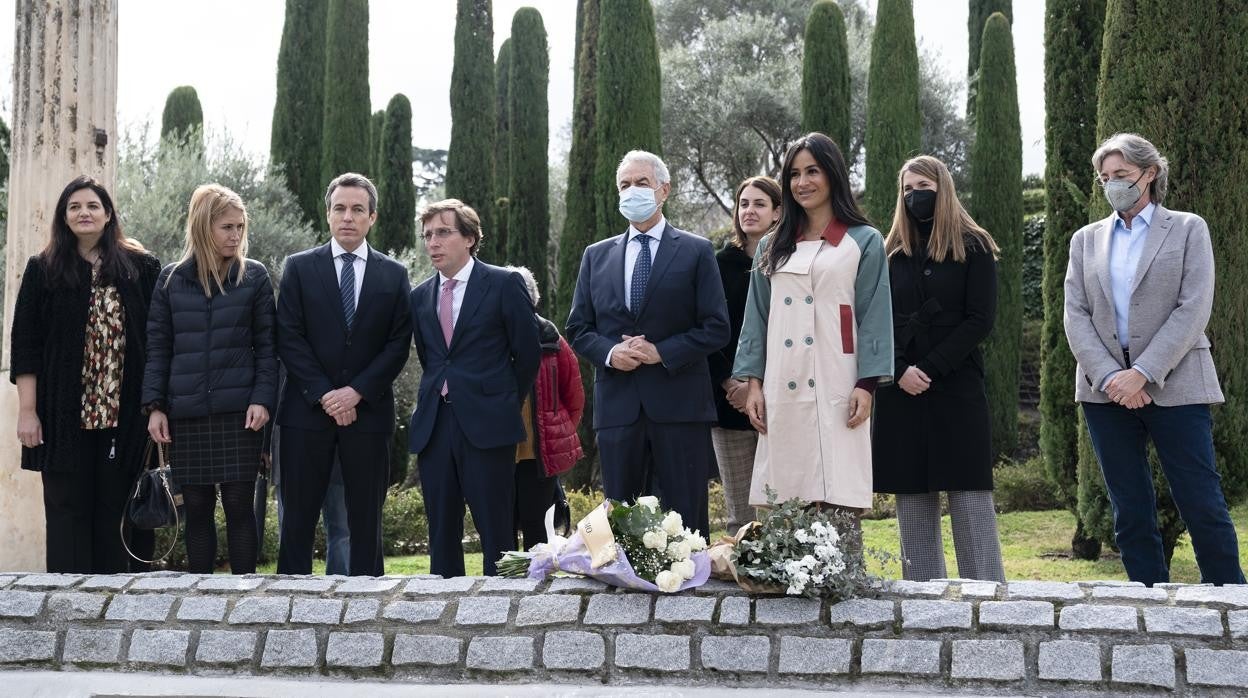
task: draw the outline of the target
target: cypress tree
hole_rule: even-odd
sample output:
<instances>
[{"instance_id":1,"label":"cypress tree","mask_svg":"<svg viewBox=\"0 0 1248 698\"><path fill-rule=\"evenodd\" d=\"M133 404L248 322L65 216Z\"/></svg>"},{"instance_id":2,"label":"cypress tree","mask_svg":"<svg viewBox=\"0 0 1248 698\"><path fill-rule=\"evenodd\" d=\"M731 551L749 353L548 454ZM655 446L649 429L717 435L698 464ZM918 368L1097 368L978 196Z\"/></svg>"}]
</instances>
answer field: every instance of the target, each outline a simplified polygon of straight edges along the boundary
<instances>
[{"instance_id":1,"label":"cypress tree","mask_svg":"<svg viewBox=\"0 0 1248 698\"><path fill-rule=\"evenodd\" d=\"M1089 173L1089 156L1095 150L1096 81L1099 70L1105 0L1047 0L1045 27L1045 59L1046 225L1043 284L1044 316L1041 347L1040 448L1046 471L1064 505L1076 515L1077 527L1072 540L1072 552L1079 559L1094 559L1099 555L1100 540L1086 535L1078 507L1078 412L1074 398L1075 362L1064 333L1064 280L1068 262L1070 236L1087 222L1087 204L1092 189Z\"/></svg>"},{"instance_id":2,"label":"cypress tree","mask_svg":"<svg viewBox=\"0 0 1248 698\"><path fill-rule=\"evenodd\" d=\"M851 101L847 32L843 14L835 0L820 0L811 9L805 29L802 86L802 132L818 131L828 135L843 149L849 149L851 129L850 107Z\"/></svg>"},{"instance_id":3,"label":"cypress tree","mask_svg":"<svg viewBox=\"0 0 1248 698\"><path fill-rule=\"evenodd\" d=\"M379 149L380 157L377 170L379 202L379 212L373 245L382 250L403 250L411 247L415 241L416 194L413 178L412 133L412 111L409 99L404 94L395 94L384 112L384 127Z\"/></svg>"},{"instance_id":4,"label":"cypress tree","mask_svg":"<svg viewBox=\"0 0 1248 698\"><path fill-rule=\"evenodd\" d=\"M548 155L549 126L547 93L549 80L549 63L547 37L541 15L535 8L523 7L514 14L511 28L512 54L508 99L510 134L510 157L507 256L510 263L529 267L542 294L548 294L548 246L550 221ZM549 301L542 300L542 307L549 307Z\"/></svg>"},{"instance_id":5,"label":"cypress tree","mask_svg":"<svg viewBox=\"0 0 1248 698\"><path fill-rule=\"evenodd\" d=\"M918 61L911 0L879 0L872 44L868 83L867 129L865 139L866 161L866 185L865 200L867 214L875 226L886 230L891 222L896 199L897 173L903 163L918 152L921 144L921 115L919 101Z\"/></svg>"},{"instance_id":6,"label":"cypress tree","mask_svg":"<svg viewBox=\"0 0 1248 698\"><path fill-rule=\"evenodd\" d=\"M558 284L552 316L562 322L569 312L582 255L585 248L595 240L596 218L594 207L595 134L596 56L599 21L599 0L581 0L578 4L576 51L574 62L574 96L571 144L568 159L568 179L565 199L566 214L558 252ZM592 370L582 374L592 377Z\"/></svg>"},{"instance_id":7,"label":"cypress tree","mask_svg":"<svg viewBox=\"0 0 1248 698\"><path fill-rule=\"evenodd\" d=\"M501 44L495 68L496 84L495 117L494 170L495 211L496 217L495 234L484 238L480 255L485 260L500 264L506 263L507 258L509 186L510 178L510 153L511 141L509 103L509 85L512 62L512 41L510 37Z\"/></svg>"},{"instance_id":8,"label":"cypress tree","mask_svg":"<svg viewBox=\"0 0 1248 698\"><path fill-rule=\"evenodd\" d=\"M306 219L322 230L325 225L323 194L327 183L321 180L322 122L324 107L327 0L287 0L282 38L278 56L276 100L273 113L269 162L283 173L288 190L294 195Z\"/></svg>"},{"instance_id":9,"label":"cypress tree","mask_svg":"<svg viewBox=\"0 0 1248 698\"><path fill-rule=\"evenodd\" d=\"M1012 24L1012 0L969 0L968 13L968 60L967 75L968 95L967 112L968 124L973 130L978 76L977 72L980 66L981 42L985 22L993 14L999 12ZM1094 53L1099 53L1099 43L1093 48L1089 45L1088 50Z\"/></svg>"},{"instance_id":10,"label":"cypress tree","mask_svg":"<svg viewBox=\"0 0 1248 698\"><path fill-rule=\"evenodd\" d=\"M639 148L657 154L661 154L661 78L653 9L649 0L611 0L601 3L597 58L596 111L597 148L595 158L595 208L598 219L595 241L623 232L627 223L618 212L618 198L615 174L618 164L625 153Z\"/></svg>"},{"instance_id":11,"label":"cypress tree","mask_svg":"<svg viewBox=\"0 0 1248 698\"><path fill-rule=\"evenodd\" d=\"M1021 278L1022 260L1022 151L1013 47L1010 24L1003 14L996 13L985 24L981 53L981 88L978 95L975 140L971 153L971 213L974 219L995 238L1001 250L998 266L998 298L995 325L985 345L985 368L994 458L1014 450L1018 441L1017 426L1022 318Z\"/></svg>"},{"instance_id":12,"label":"cypress tree","mask_svg":"<svg viewBox=\"0 0 1248 698\"><path fill-rule=\"evenodd\" d=\"M492 0L458 0L455 33L455 51L450 92L452 127L450 145L448 149L446 179L446 195L463 201L475 209L481 218L484 240L488 242L496 233L497 220L494 210L495 191L494 184L495 117L488 106L495 103L492 7ZM502 261L486 256L488 262Z\"/></svg>"},{"instance_id":13,"label":"cypress tree","mask_svg":"<svg viewBox=\"0 0 1248 698\"><path fill-rule=\"evenodd\" d=\"M366 174L375 181L379 179L381 175L383 161L385 157L384 148L384 132L387 113L386 108L371 113L369 131L370 136L369 145L369 168Z\"/></svg>"},{"instance_id":14,"label":"cypress tree","mask_svg":"<svg viewBox=\"0 0 1248 698\"><path fill-rule=\"evenodd\" d=\"M370 146L371 105L368 72L368 41L369 11L368 0L329 0L327 20L321 185L322 189L335 177L346 172L367 173L371 165Z\"/></svg>"},{"instance_id":15,"label":"cypress tree","mask_svg":"<svg viewBox=\"0 0 1248 698\"><path fill-rule=\"evenodd\" d=\"M0 186L3 186L7 181L10 165L11 133L4 120L0 117Z\"/></svg>"},{"instance_id":16,"label":"cypress tree","mask_svg":"<svg viewBox=\"0 0 1248 698\"><path fill-rule=\"evenodd\" d=\"M1241 180L1248 155L1248 95L1241 82L1248 73L1248 54L1242 38L1248 34L1248 15L1243 0L1220 3L1170 3L1163 0L1107 1L1098 95L1097 142L1117 132L1136 132L1153 142L1169 161L1169 190L1162 204L1169 209L1194 212L1206 220L1210 231L1217 272L1216 299L1206 333L1212 344L1218 377L1227 402L1213 409L1214 442L1222 486L1229 503L1241 502L1248 491L1248 361L1248 325L1243 312L1248 306L1248 228L1248 198L1228 194L1228 184ZM1169 504L1158 503L1167 555L1182 528ZM1102 196L1093 197L1092 220L1104 218L1110 211ZM1169 492L1163 485L1158 494Z\"/></svg>"},{"instance_id":17,"label":"cypress tree","mask_svg":"<svg viewBox=\"0 0 1248 698\"><path fill-rule=\"evenodd\" d=\"M171 139L195 146L201 153L203 149L203 111L196 90L191 86L180 86L173 89L167 97L162 115L161 132L161 139Z\"/></svg>"}]
</instances>

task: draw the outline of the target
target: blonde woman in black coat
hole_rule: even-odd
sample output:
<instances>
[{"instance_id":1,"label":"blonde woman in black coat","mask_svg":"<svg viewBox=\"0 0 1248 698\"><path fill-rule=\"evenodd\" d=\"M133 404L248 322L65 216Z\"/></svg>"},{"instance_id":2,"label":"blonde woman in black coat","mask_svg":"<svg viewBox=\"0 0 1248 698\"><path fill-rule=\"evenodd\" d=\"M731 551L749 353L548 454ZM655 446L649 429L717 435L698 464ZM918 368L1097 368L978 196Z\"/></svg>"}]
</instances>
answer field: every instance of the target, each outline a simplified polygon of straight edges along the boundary
<instances>
[{"instance_id":1,"label":"blonde woman in black coat","mask_svg":"<svg viewBox=\"0 0 1248 698\"><path fill-rule=\"evenodd\" d=\"M226 519L231 572L238 575L256 571L257 537L253 511L254 485L263 444L262 431L276 405L275 296L265 266L247 258L247 215L239 195L224 187L209 183L196 188L188 210L185 253L180 261L163 269L154 292L148 324L148 358L143 388L143 403L149 414L148 431L154 441L169 444L173 478L181 487L186 509L186 535L189 572L212 573L216 554L215 508L218 487Z\"/></svg>"},{"instance_id":2,"label":"blonde woman in black coat","mask_svg":"<svg viewBox=\"0 0 1248 698\"><path fill-rule=\"evenodd\" d=\"M997 285L995 261L999 249L989 233L975 223L960 204L948 169L939 159L921 155L906 162L899 172L899 189L892 226L886 240L894 319L895 383L877 391L873 446L875 492L895 493L905 579L919 581L947 577L941 531L940 492L947 492L960 578L1005 581L994 509L989 415L984 382L984 365L979 345L991 332L996 310Z\"/></svg>"}]
</instances>

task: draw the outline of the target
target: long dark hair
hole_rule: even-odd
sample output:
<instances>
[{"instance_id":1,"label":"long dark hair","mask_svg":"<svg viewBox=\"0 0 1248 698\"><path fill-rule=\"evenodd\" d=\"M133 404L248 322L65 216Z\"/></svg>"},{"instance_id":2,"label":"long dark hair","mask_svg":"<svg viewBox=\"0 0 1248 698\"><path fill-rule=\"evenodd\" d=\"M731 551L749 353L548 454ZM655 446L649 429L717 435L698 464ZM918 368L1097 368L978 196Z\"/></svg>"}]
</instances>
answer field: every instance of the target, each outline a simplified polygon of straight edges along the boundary
<instances>
[{"instance_id":1,"label":"long dark hair","mask_svg":"<svg viewBox=\"0 0 1248 698\"><path fill-rule=\"evenodd\" d=\"M739 223L740 205L742 194L747 187L755 187L767 195L774 209L781 208L782 195L780 185L773 178L766 176L752 176L740 183L735 192L732 215L734 236L732 243L738 247L744 249L748 242L748 236Z\"/></svg>"},{"instance_id":2,"label":"long dark hair","mask_svg":"<svg viewBox=\"0 0 1248 698\"><path fill-rule=\"evenodd\" d=\"M791 169L796 156L804 150L810 153L828 180L830 201L835 218L849 226L870 224L854 198L850 186L847 167L841 151L832 139L820 132L812 132L792 142L786 152L780 174L782 194L782 217L760 263L764 273L769 276L779 267L783 265L796 249L798 239L807 223L806 211L798 204L793 194Z\"/></svg>"},{"instance_id":3,"label":"long dark hair","mask_svg":"<svg viewBox=\"0 0 1248 698\"><path fill-rule=\"evenodd\" d=\"M127 252L141 253L145 251L141 244L125 236L112 199L107 190L95 179L87 175L79 175L65 187L58 200L53 217L51 236L40 256L46 268L49 285L76 288L84 279L79 270L82 261L77 250L77 239L66 221L68 203L71 196L82 189L91 189L98 197L109 218L97 244L100 254L99 285L110 285L120 278L132 277L135 273L135 266Z\"/></svg>"}]
</instances>

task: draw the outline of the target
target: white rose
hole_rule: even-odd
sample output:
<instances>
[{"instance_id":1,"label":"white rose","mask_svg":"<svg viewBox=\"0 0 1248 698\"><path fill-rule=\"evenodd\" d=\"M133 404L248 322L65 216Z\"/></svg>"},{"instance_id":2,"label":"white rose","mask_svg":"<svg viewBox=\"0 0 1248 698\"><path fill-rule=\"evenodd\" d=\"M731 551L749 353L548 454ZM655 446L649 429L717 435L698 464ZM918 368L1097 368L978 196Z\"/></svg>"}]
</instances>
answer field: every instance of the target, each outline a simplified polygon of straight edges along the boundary
<instances>
[{"instance_id":1,"label":"white rose","mask_svg":"<svg viewBox=\"0 0 1248 698\"><path fill-rule=\"evenodd\" d=\"M659 550L664 550L667 546L667 536L665 532L661 530L646 531L643 537L643 543L647 548Z\"/></svg>"},{"instance_id":2,"label":"white rose","mask_svg":"<svg viewBox=\"0 0 1248 698\"><path fill-rule=\"evenodd\" d=\"M659 499L654 496L644 496L639 498L635 501L637 505L643 506L653 511L659 510Z\"/></svg>"},{"instance_id":3,"label":"white rose","mask_svg":"<svg viewBox=\"0 0 1248 698\"><path fill-rule=\"evenodd\" d=\"M695 565L693 561L689 559L683 559L672 564L670 569L674 573L680 576L682 580L687 580L692 578L695 573Z\"/></svg>"},{"instance_id":4,"label":"white rose","mask_svg":"<svg viewBox=\"0 0 1248 698\"><path fill-rule=\"evenodd\" d=\"M671 593L677 591L683 583L683 579L677 574L669 570L663 570L656 575L655 584L663 593Z\"/></svg>"},{"instance_id":5,"label":"white rose","mask_svg":"<svg viewBox=\"0 0 1248 698\"><path fill-rule=\"evenodd\" d=\"M685 538L689 544L692 551L699 551L707 549L707 542L701 535L694 535L693 536Z\"/></svg>"},{"instance_id":6,"label":"white rose","mask_svg":"<svg viewBox=\"0 0 1248 698\"><path fill-rule=\"evenodd\" d=\"M672 511L665 516L661 524L663 529L668 535L675 536L681 534L683 529L683 522L679 513Z\"/></svg>"},{"instance_id":7,"label":"white rose","mask_svg":"<svg viewBox=\"0 0 1248 698\"><path fill-rule=\"evenodd\" d=\"M688 542L682 541L669 543L667 547L667 554L671 557L678 561L688 559L691 554L691 548Z\"/></svg>"}]
</instances>

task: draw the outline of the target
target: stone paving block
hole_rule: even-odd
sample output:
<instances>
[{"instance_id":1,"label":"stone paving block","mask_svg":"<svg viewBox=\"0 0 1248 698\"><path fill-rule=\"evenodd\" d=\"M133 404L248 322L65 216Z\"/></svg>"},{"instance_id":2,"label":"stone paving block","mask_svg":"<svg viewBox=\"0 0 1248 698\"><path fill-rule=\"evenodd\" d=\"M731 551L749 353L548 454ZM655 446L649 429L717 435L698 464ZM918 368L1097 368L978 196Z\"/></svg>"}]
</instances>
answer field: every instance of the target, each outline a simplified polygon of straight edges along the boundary
<instances>
[{"instance_id":1,"label":"stone paving block","mask_svg":"<svg viewBox=\"0 0 1248 698\"><path fill-rule=\"evenodd\" d=\"M1214 609L1160 606L1143 608L1145 628L1149 633L1163 633L1179 635L1191 635L1213 637L1221 637L1224 633L1220 611Z\"/></svg>"},{"instance_id":2,"label":"stone paving block","mask_svg":"<svg viewBox=\"0 0 1248 698\"><path fill-rule=\"evenodd\" d=\"M480 592L512 592L531 593L535 591L540 580L520 578L488 577L480 588Z\"/></svg>"},{"instance_id":3,"label":"stone paving block","mask_svg":"<svg viewBox=\"0 0 1248 698\"><path fill-rule=\"evenodd\" d=\"M690 667L690 640L689 636L669 635L642 635L626 633L617 636L615 643L615 665L620 668L634 668L664 671L687 671Z\"/></svg>"},{"instance_id":4,"label":"stone paving block","mask_svg":"<svg viewBox=\"0 0 1248 698\"><path fill-rule=\"evenodd\" d=\"M202 579L200 575L186 574L182 574L175 576L143 576L134 581L130 588L131 591L166 591L190 589Z\"/></svg>"},{"instance_id":5,"label":"stone paving block","mask_svg":"<svg viewBox=\"0 0 1248 698\"><path fill-rule=\"evenodd\" d=\"M659 596L656 601L654 615L655 620L669 623L690 622L711 622L717 601L716 597L706 596L685 596Z\"/></svg>"},{"instance_id":6,"label":"stone paving block","mask_svg":"<svg viewBox=\"0 0 1248 698\"><path fill-rule=\"evenodd\" d=\"M790 636L783 636L780 641L779 674L848 674L851 667L853 648L853 641L846 639L832 639Z\"/></svg>"},{"instance_id":7,"label":"stone paving block","mask_svg":"<svg viewBox=\"0 0 1248 698\"><path fill-rule=\"evenodd\" d=\"M864 639L862 643L862 653L861 670L863 674L899 674L940 675L940 665L941 641L932 640L908 640Z\"/></svg>"},{"instance_id":8,"label":"stone paving block","mask_svg":"<svg viewBox=\"0 0 1248 698\"><path fill-rule=\"evenodd\" d=\"M108 597L102 594L95 594L79 592L55 592L49 594L47 611L47 615L53 619L63 621L96 619L100 617Z\"/></svg>"},{"instance_id":9,"label":"stone paving block","mask_svg":"<svg viewBox=\"0 0 1248 698\"><path fill-rule=\"evenodd\" d=\"M1040 642L1039 646L1038 673L1040 679L1051 680L1093 682L1102 680L1101 648L1097 643L1064 640Z\"/></svg>"},{"instance_id":10,"label":"stone paving block","mask_svg":"<svg viewBox=\"0 0 1248 698\"><path fill-rule=\"evenodd\" d=\"M1166 603L1169 599L1169 593L1166 589L1151 588L1140 586L1099 585L1092 588L1092 598L1098 600L1123 600Z\"/></svg>"},{"instance_id":11,"label":"stone paving block","mask_svg":"<svg viewBox=\"0 0 1248 698\"><path fill-rule=\"evenodd\" d=\"M232 575L213 575L204 578L197 584L196 589L206 592L247 592L256 590L264 583L264 577L248 577Z\"/></svg>"},{"instance_id":12,"label":"stone paving block","mask_svg":"<svg viewBox=\"0 0 1248 698\"><path fill-rule=\"evenodd\" d=\"M1014 640L953 640L951 677L955 679L978 679L1010 681L1025 678L1024 643Z\"/></svg>"},{"instance_id":13,"label":"stone paving block","mask_svg":"<svg viewBox=\"0 0 1248 698\"><path fill-rule=\"evenodd\" d=\"M455 619L456 625L501 625L506 623L510 611L511 601L510 597L487 596L480 597L462 597L459 601Z\"/></svg>"},{"instance_id":14,"label":"stone paving block","mask_svg":"<svg viewBox=\"0 0 1248 698\"><path fill-rule=\"evenodd\" d=\"M67 663L116 664L120 659L123 631L118 629L97 630L80 628L69 628L66 633L62 660Z\"/></svg>"},{"instance_id":15,"label":"stone paving block","mask_svg":"<svg viewBox=\"0 0 1248 698\"><path fill-rule=\"evenodd\" d=\"M925 600L902 600L901 607L903 628L908 630L913 629L933 630L944 629L967 629L971 628L972 606L969 602Z\"/></svg>"},{"instance_id":16,"label":"stone paving block","mask_svg":"<svg viewBox=\"0 0 1248 698\"><path fill-rule=\"evenodd\" d=\"M979 604L979 627L984 628L1054 628L1054 604L1046 601L986 601Z\"/></svg>"},{"instance_id":17,"label":"stone paving block","mask_svg":"<svg viewBox=\"0 0 1248 698\"><path fill-rule=\"evenodd\" d=\"M1063 630L1134 631L1138 630L1138 609L1132 606L1076 604L1063 607L1059 615L1059 627Z\"/></svg>"},{"instance_id":18,"label":"stone paving block","mask_svg":"<svg viewBox=\"0 0 1248 698\"><path fill-rule=\"evenodd\" d=\"M908 597L938 598L943 596L949 588L949 583L944 581L938 581L918 582L906 580L889 580L885 586L885 591L891 593Z\"/></svg>"},{"instance_id":19,"label":"stone paving block","mask_svg":"<svg viewBox=\"0 0 1248 698\"><path fill-rule=\"evenodd\" d=\"M380 600L375 598L358 598L349 600L343 617L342 624L348 624L372 621L376 619L381 607Z\"/></svg>"},{"instance_id":20,"label":"stone paving block","mask_svg":"<svg viewBox=\"0 0 1248 698\"><path fill-rule=\"evenodd\" d=\"M766 673L769 667L771 642L769 637L761 636L704 636L701 641L701 660L703 668L731 672L744 672Z\"/></svg>"},{"instance_id":21,"label":"stone paving block","mask_svg":"<svg viewBox=\"0 0 1248 698\"><path fill-rule=\"evenodd\" d=\"M326 652L325 665L331 667L376 667L381 665L384 648L384 636L379 632L333 632L329 635Z\"/></svg>"},{"instance_id":22,"label":"stone paving block","mask_svg":"<svg viewBox=\"0 0 1248 698\"><path fill-rule=\"evenodd\" d=\"M1085 599L1086 592L1078 584L1063 582L1015 581L1007 583L1006 598L1013 599L1029 599L1055 601L1071 601Z\"/></svg>"},{"instance_id":23,"label":"stone paving block","mask_svg":"<svg viewBox=\"0 0 1248 698\"><path fill-rule=\"evenodd\" d=\"M560 594L545 594L520 598L519 608L515 621L516 626L526 626L569 623L574 624L578 620L581 606L581 599L578 595Z\"/></svg>"},{"instance_id":24,"label":"stone paving block","mask_svg":"<svg viewBox=\"0 0 1248 698\"><path fill-rule=\"evenodd\" d=\"M646 623L650 618L651 594L623 593L621 594L593 594L590 598L583 622L589 625L622 625Z\"/></svg>"},{"instance_id":25,"label":"stone paving block","mask_svg":"<svg viewBox=\"0 0 1248 698\"><path fill-rule=\"evenodd\" d=\"M1001 586L996 582L972 581L964 581L960 583L960 594L963 599L995 599Z\"/></svg>"},{"instance_id":26,"label":"stone paving block","mask_svg":"<svg viewBox=\"0 0 1248 698\"><path fill-rule=\"evenodd\" d=\"M225 618L227 599L220 597L187 597L182 599L176 616L179 621L201 621L220 622Z\"/></svg>"},{"instance_id":27,"label":"stone paving block","mask_svg":"<svg viewBox=\"0 0 1248 698\"><path fill-rule=\"evenodd\" d=\"M771 625L792 625L819 622L821 604L819 600L804 598L761 598L755 601L755 621L760 624Z\"/></svg>"},{"instance_id":28,"label":"stone paving block","mask_svg":"<svg viewBox=\"0 0 1248 698\"><path fill-rule=\"evenodd\" d=\"M1227 615L1228 624L1232 639L1242 639L1248 637L1248 611L1228 611Z\"/></svg>"},{"instance_id":29,"label":"stone paving block","mask_svg":"<svg viewBox=\"0 0 1248 698\"><path fill-rule=\"evenodd\" d=\"M254 655L259 633L252 631L204 630L200 633L196 657L196 662L208 664L225 664L250 663Z\"/></svg>"},{"instance_id":30,"label":"stone paving block","mask_svg":"<svg viewBox=\"0 0 1248 698\"><path fill-rule=\"evenodd\" d=\"M175 599L173 595L163 594L120 594L112 598L105 613L105 620L136 621L165 621L168 617Z\"/></svg>"},{"instance_id":31,"label":"stone paving block","mask_svg":"<svg viewBox=\"0 0 1248 698\"><path fill-rule=\"evenodd\" d=\"M702 594L743 594L744 592L738 584L734 582L720 579L710 578L703 584L691 590L695 593Z\"/></svg>"},{"instance_id":32,"label":"stone paving block","mask_svg":"<svg viewBox=\"0 0 1248 698\"><path fill-rule=\"evenodd\" d=\"M8 576L0 575L0 589L7 587L17 578L13 576Z\"/></svg>"},{"instance_id":33,"label":"stone paving block","mask_svg":"<svg viewBox=\"0 0 1248 698\"><path fill-rule=\"evenodd\" d=\"M751 599L745 596L726 596L720 602L720 609L718 622L723 625L747 625L750 621Z\"/></svg>"},{"instance_id":34,"label":"stone paving block","mask_svg":"<svg viewBox=\"0 0 1248 698\"><path fill-rule=\"evenodd\" d=\"M847 623L855 626L866 627L877 627L885 625L890 625L895 622L895 603L890 600L858 599L849 599L832 605L829 610L829 623L834 626Z\"/></svg>"},{"instance_id":35,"label":"stone paving block","mask_svg":"<svg viewBox=\"0 0 1248 698\"><path fill-rule=\"evenodd\" d=\"M543 665L549 669L592 670L601 668L605 661L605 644L602 637L594 633L579 631L552 631L545 634L543 646Z\"/></svg>"},{"instance_id":36,"label":"stone paving block","mask_svg":"<svg viewBox=\"0 0 1248 698\"><path fill-rule=\"evenodd\" d=\"M265 591L272 592L323 593L330 590L339 582L334 579L322 577L309 578L280 579L271 583Z\"/></svg>"},{"instance_id":37,"label":"stone paving block","mask_svg":"<svg viewBox=\"0 0 1248 698\"><path fill-rule=\"evenodd\" d=\"M190 632L183 630L157 630L137 629L132 632L130 641L128 658L130 662L136 663L175 666L185 666L189 644Z\"/></svg>"},{"instance_id":38,"label":"stone paving block","mask_svg":"<svg viewBox=\"0 0 1248 698\"><path fill-rule=\"evenodd\" d=\"M455 577L448 579L414 579L408 582L404 588L404 594L467 594L479 580L475 577Z\"/></svg>"},{"instance_id":39,"label":"stone paving block","mask_svg":"<svg viewBox=\"0 0 1248 698\"><path fill-rule=\"evenodd\" d=\"M396 634L394 642L391 664L395 666L416 664L442 666L457 664L460 660L462 640L455 638L431 635Z\"/></svg>"},{"instance_id":40,"label":"stone paving block","mask_svg":"<svg viewBox=\"0 0 1248 698\"><path fill-rule=\"evenodd\" d=\"M46 594L43 592L27 591L5 590L0 592L0 618L32 618L37 616L42 609Z\"/></svg>"},{"instance_id":41,"label":"stone paving block","mask_svg":"<svg viewBox=\"0 0 1248 698\"><path fill-rule=\"evenodd\" d=\"M286 623L289 617L292 599L286 595L276 597L245 597L238 600L230 614L228 620L229 624L281 624Z\"/></svg>"},{"instance_id":42,"label":"stone paving block","mask_svg":"<svg viewBox=\"0 0 1248 698\"><path fill-rule=\"evenodd\" d=\"M338 624L342 618L345 600L339 599L305 598L294 598L290 619L290 623L323 624Z\"/></svg>"},{"instance_id":43,"label":"stone paving block","mask_svg":"<svg viewBox=\"0 0 1248 698\"><path fill-rule=\"evenodd\" d=\"M1184 650L1186 659L1187 679L1188 684L1197 685L1248 688L1248 651L1230 650L1217 650L1189 648Z\"/></svg>"},{"instance_id":44,"label":"stone paving block","mask_svg":"<svg viewBox=\"0 0 1248 698\"><path fill-rule=\"evenodd\" d=\"M404 580L397 578L352 577L340 584L335 590L335 594L354 595L374 595L383 594L396 588Z\"/></svg>"},{"instance_id":45,"label":"stone paving block","mask_svg":"<svg viewBox=\"0 0 1248 698\"><path fill-rule=\"evenodd\" d=\"M78 589L83 591L92 590L112 590L114 591L122 589L134 579L134 575L96 575L87 578L83 583L79 585Z\"/></svg>"},{"instance_id":46,"label":"stone paving block","mask_svg":"<svg viewBox=\"0 0 1248 698\"><path fill-rule=\"evenodd\" d=\"M317 666L318 652L316 633L310 628L300 630L271 630L267 632L261 663L261 667L313 667Z\"/></svg>"},{"instance_id":47,"label":"stone paving block","mask_svg":"<svg viewBox=\"0 0 1248 698\"><path fill-rule=\"evenodd\" d=\"M1112 682L1117 683L1144 684L1173 689L1175 685L1175 662L1174 649L1169 645L1115 645L1112 651Z\"/></svg>"},{"instance_id":48,"label":"stone paving block","mask_svg":"<svg viewBox=\"0 0 1248 698\"><path fill-rule=\"evenodd\" d=\"M1189 586L1180 588L1175 591L1175 604L1208 604L1231 608L1248 608L1248 585L1226 585L1221 587L1207 586Z\"/></svg>"},{"instance_id":49,"label":"stone paving block","mask_svg":"<svg viewBox=\"0 0 1248 698\"><path fill-rule=\"evenodd\" d=\"M534 658L534 640L530 637L475 637L469 643L465 665L469 669L493 671L512 671L532 668Z\"/></svg>"},{"instance_id":50,"label":"stone paving block","mask_svg":"<svg viewBox=\"0 0 1248 698\"><path fill-rule=\"evenodd\" d=\"M19 630L11 628L0 628L0 664L33 661L43 661L53 659L56 651L56 633L52 631L28 630Z\"/></svg>"},{"instance_id":51,"label":"stone paving block","mask_svg":"<svg viewBox=\"0 0 1248 698\"><path fill-rule=\"evenodd\" d=\"M383 612L383 618L390 620L396 620L411 623L435 622L440 619L446 607L448 602L444 600L414 601L399 600L387 604Z\"/></svg>"},{"instance_id":52,"label":"stone paving block","mask_svg":"<svg viewBox=\"0 0 1248 698\"><path fill-rule=\"evenodd\" d=\"M70 588L84 579L84 575L48 573L50 574L33 574L22 576L10 585L14 588L35 589L44 589L49 590Z\"/></svg>"},{"instance_id":53,"label":"stone paving block","mask_svg":"<svg viewBox=\"0 0 1248 698\"><path fill-rule=\"evenodd\" d=\"M593 579L578 577L560 577L551 581L548 592L602 592L607 590L608 586L604 583Z\"/></svg>"}]
</instances>

